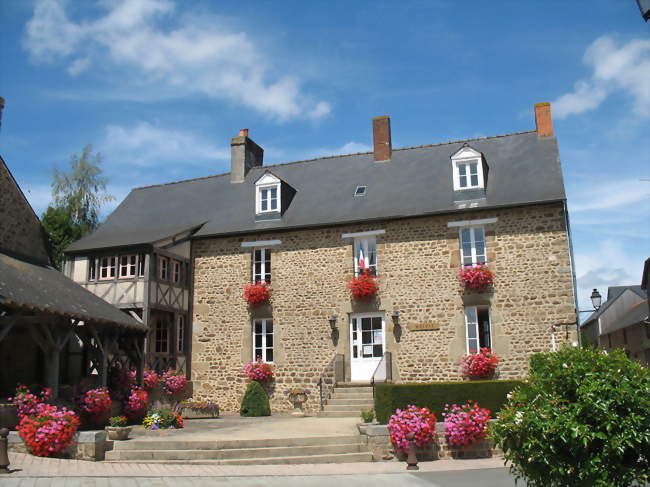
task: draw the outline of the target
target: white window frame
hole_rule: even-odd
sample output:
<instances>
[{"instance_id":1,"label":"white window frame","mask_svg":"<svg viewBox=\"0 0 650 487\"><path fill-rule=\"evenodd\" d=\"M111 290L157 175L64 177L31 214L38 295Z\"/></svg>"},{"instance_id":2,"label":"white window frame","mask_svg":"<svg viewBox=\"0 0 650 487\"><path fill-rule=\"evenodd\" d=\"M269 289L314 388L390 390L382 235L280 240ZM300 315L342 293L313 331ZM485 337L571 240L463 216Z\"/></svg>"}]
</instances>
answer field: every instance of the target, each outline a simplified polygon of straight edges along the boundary
<instances>
[{"instance_id":1,"label":"white window frame","mask_svg":"<svg viewBox=\"0 0 650 487\"><path fill-rule=\"evenodd\" d=\"M177 317L177 321L176 325L177 329L177 334L176 347L177 353L185 353L185 345L184 341L185 339L185 315L179 314Z\"/></svg>"},{"instance_id":2,"label":"white window frame","mask_svg":"<svg viewBox=\"0 0 650 487\"><path fill-rule=\"evenodd\" d=\"M99 267L98 280L111 280L115 279L116 271L117 258L114 256L99 257ZM103 276L105 269L106 271L106 276ZM103 264L106 262L106 265Z\"/></svg>"},{"instance_id":3,"label":"white window frame","mask_svg":"<svg viewBox=\"0 0 650 487\"><path fill-rule=\"evenodd\" d=\"M265 173L256 183L256 214L275 213L279 213L281 210L281 181L276 177L269 173ZM271 198L269 193L267 209L262 209L262 192L271 190L276 189L276 198ZM275 200L276 205L275 209L271 207L271 202Z\"/></svg>"},{"instance_id":4,"label":"white window frame","mask_svg":"<svg viewBox=\"0 0 650 487\"><path fill-rule=\"evenodd\" d=\"M366 236L354 238L353 245L353 249L354 271L355 277L358 277L359 273L360 249L363 253L363 259L367 269L374 271L374 276L378 275L377 243L375 236ZM374 264L371 265L370 254L371 245L374 246Z\"/></svg>"},{"instance_id":5,"label":"white window frame","mask_svg":"<svg viewBox=\"0 0 650 487\"><path fill-rule=\"evenodd\" d=\"M158 276L160 280L165 281L169 280L169 258L162 256L158 256Z\"/></svg>"},{"instance_id":6,"label":"white window frame","mask_svg":"<svg viewBox=\"0 0 650 487\"><path fill-rule=\"evenodd\" d=\"M88 281L93 281L97 280L98 270L98 259L95 257L89 257L88 260Z\"/></svg>"},{"instance_id":7,"label":"white window frame","mask_svg":"<svg viewBox=\"0 0 650 487\"><path fill-rule=\"evenodd\" d=\"M137 254L123 254L118 257L118 279L132 278L136 277L137 273ZM125 258L127 263L123 263Z\"/></svg>"},{"instance_id":8,"label":"white window frame","mask_svg":"<svg viewBox=\"0 0 650 487\"><path fill-rule=\"evenodd\" d=\"M485 187L483 162L482 154L470 147L464 147L454 154L451 159L452 160L453 182L454 191L459 191L484 188ZM461 186L460 167L466 165L467 165L467 186ZM470 164L472 164L476 162L477 174L477 184L473 185L471 182Z\"/></svg>"},{"instance_id":9,"label":"white window frame","mask_svg":"<svg viewBox=\"0 0 650 487\"><path fill-rule=\"evenodd\" d=\"M466 344L466 354L477 353L482 348L480 343L481 339L479 323L478 319L479 311L487 311L488 315L488 332L490 344L490 348L492 348L493 340L491 328L492 326L492 320L490 310L488 306L469 306L464 308ZM471 348L470 341L476 341L476 352L470 352ZM470 327L474 329L475 338L470 338ZM471 312L473 314L476 320L472 320Z\"/></svg>"},{"instance_id":10,"label":"white window frame","mask_svg":"<svg viewBox=\"0 0 650 487\"><path fill-rule=\"evenodd\" d=\"M465 227L459 227L460 262L462 267L467 267L481 264L482 265L487 264L487 247L485 235L485 228L482 226L469 226ZM470 234L471 254L471 263L467 264L465 262L465 257L463 249L463 237L462 235L464 230L469 230ZM483 236L483 246L484 254L483 262L479 263L476 246L477 239L476 238L476 229L481 229Z\"/></svg>"},{"instance_id":11,"label":"white window frame","mask_svg":"<svg viewBox=\"0 0 650 487\"><path fill-rule=\"evenodd\" d=\"M172 282L177 284L181 282L182 278L182 265L181 261L173 259L171 261L171 280Z\"/></svg>"},{"instance_id":12,"label":"white window frame","mask_svg":"<svg viewBox=\"0 0 650 487\"><path fill-rule=\"evenodd\" d=\"M138 256L138 277L144 277L145 275L146 254L142 253L141 252Z\"/></svg>"},{"instance_id":13,"label":"white window frame","mask_svg":"<svg viewBox=\"0 0 650 487\"><path fill-rule=\"evenodd\" d=\"M274 328L273 319L252 319L252 357L253 361L257 360L258 356L261 357L262 361L266 363L273 363L273 360L267 360L268 356L267 353L270 349L275 359L275 341L274 334L275 330ZM256 338L257 334L262 337L262 346L260 347L261 351L261 355L257 355ZM258 323L262 324L262 329L261 333L256 333L256 324ZM273 337L271 346L267 346L267 338L269 335ZM268 332L268 325L271 324L271 333Z\"/></svg>"},{"instance_id":14,"label":"white window frame","mask_svg":"<svg viewBox=\"0 0 650 487\"><path fill-rule=\"evenodd\" d=\"M254 248L252 252L252 282L271 282L272 277L271 273L272 265L271 249L263 247L261 248ZM260 272L256 273L256 263L260 262ZM259 250L260 254L260 260L256 261L256 254ZM268 281L266 278L268 273Z\"/></svg>"}]
</instances>

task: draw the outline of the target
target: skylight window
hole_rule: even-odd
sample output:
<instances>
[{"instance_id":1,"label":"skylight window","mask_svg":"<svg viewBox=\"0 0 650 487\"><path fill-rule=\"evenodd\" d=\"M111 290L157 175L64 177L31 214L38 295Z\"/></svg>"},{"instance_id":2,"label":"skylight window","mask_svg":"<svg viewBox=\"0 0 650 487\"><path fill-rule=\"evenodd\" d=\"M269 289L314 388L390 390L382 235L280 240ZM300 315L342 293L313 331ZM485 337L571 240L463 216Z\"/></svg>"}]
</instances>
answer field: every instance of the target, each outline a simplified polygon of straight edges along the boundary
<instances>
[{"instance_id":1,"label":"skylight window","mask_svg":"<svg viewBox=\"0 0 650 487\"><path fill-rule=\"evenodd\" d=\"M367 186L357 186L354 195L355 197L360 196L365 196L366 194L366 192Z\"/></svg>"}]
</instances>

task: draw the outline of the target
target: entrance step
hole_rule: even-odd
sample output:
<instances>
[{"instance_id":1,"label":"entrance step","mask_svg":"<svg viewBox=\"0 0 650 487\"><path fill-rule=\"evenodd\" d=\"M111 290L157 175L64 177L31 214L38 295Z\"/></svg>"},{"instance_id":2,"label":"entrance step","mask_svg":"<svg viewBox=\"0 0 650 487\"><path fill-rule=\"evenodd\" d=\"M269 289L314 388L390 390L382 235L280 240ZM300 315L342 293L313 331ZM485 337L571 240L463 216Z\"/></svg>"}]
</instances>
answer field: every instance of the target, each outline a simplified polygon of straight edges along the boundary
<instances>
[{"instance_id":1,"label":"entrance step","mask_svg":"<svg viewBox=\"0 0 650 487\"><path fill-rule=\"evenodd\" d=\"M371 385L361 385L357 383L346 383L345 385L337 384L332 393L323 410L318 415L322 417L359 417L362 410L372 409L374 406L373 391Z\"/></svg>"},{"instance_id":2,"label":"entrance step","mask_svg":"<svg viewBox=\"0 0 650 487\"><path fill-rule=\"evenodd\" d=\"M131 463L141 462L145 463L192 464L261 464L334 463L372 461L372 454L368 452L366 444L361 443L358 435L337 436L218 441L198 440L160 440L134 439L123 442L113 442L113 449L106 452L106 462Z\"/></svg>"}]
</instances>

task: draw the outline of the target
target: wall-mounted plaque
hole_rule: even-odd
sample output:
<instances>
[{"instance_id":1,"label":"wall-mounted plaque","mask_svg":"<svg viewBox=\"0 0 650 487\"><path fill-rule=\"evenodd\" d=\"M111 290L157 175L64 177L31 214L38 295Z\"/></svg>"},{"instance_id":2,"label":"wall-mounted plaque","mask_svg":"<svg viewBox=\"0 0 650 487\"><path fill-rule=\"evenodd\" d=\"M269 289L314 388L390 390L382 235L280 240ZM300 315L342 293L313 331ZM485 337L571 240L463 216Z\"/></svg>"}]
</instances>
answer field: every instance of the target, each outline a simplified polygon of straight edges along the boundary
<instances>
[{"instance_id":1,"label":"wall-mounted plaque","mask_svg":"<svg viewBox=\"0 0 650 487\"><path fill-rule=\"evenodd\" d=\"M411 331L434 330L438 330L440 329L440 325L435 323L414 323L408 325L408 329Z\"/></svg>"}]
</instances>

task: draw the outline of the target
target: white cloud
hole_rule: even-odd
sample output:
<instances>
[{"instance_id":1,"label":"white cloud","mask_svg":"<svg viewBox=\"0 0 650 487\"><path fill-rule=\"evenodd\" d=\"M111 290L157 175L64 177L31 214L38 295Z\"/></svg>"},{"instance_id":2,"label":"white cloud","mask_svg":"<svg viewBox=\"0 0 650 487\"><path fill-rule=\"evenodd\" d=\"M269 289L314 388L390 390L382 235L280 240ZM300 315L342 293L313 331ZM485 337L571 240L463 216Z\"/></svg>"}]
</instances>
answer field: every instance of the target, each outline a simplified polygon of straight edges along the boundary
<instances>
[{"instance_id":1,"label":"white cloud","mask_svg":"<svg viewBox=\"0 0 650 487\"><path fill-rule=\"evenodd\" d=\"M612 94L619 92L623 93L632 99L634 112L641 117L650 117L650 39L636 39L619 46L612 38L604 36L593 42L586 51L583 60L585 64L593 69L592 77L576 82L573 92L562 95L553 103L555 115L559 118L564 118L570 115L583 113L595 109Z\"/></svg>"},{"instance_id":2,"label":"white cloud","mask_svg":"<svg viewBox=\"0 0 650 487\"><path fill-rule=\"evenodd\" d=\"M110 165L134 165L145 167L168 165L182 166L187 165L199 165L209 161L222 160L230 160L230 150L216 145L210 141L188 132L155 126L148 122L140 121L130 126L110 125L105 128L105 138L98 148Z\"/></svg>"},{"instance_id":3,"label":"white cloud","mask_svg":"<svg viewBox=\"0 0 650 487\"><path fill-rule=\"evenodd\" d=\"M246 32L230 32L219 19L176 14L176 4L169 0L112 0L101 3L106 10L105 15L95 19L76 22L67 17L63 0L37 0L32 19L27 23L24 46L36 62L64 62L70 75L78 75L93 67L99 72L118 71L119 89L129 84L139 90L144 86L176 97L196 95L231 101L257 110L281 121L296 117L319 118L326 116L331 110L330 103L314 99L302 93L300 80L296 76L276 75L272 72L273 63Z\"/></svg>"},{"instance_id":4,"label":"white cloud","mask_svg":"<svg viewBox=\"0 0 650 487\"><path fill-rule=\"evenodd\" d=\"M650 200L650 184L644 181L631 179L622 179L624 180L594 181L589 181L579 186L569 198L568 204L571 212L582 212L594 210L602 210L613 209L628 205Z\"/></svg>"}]
</instances>

